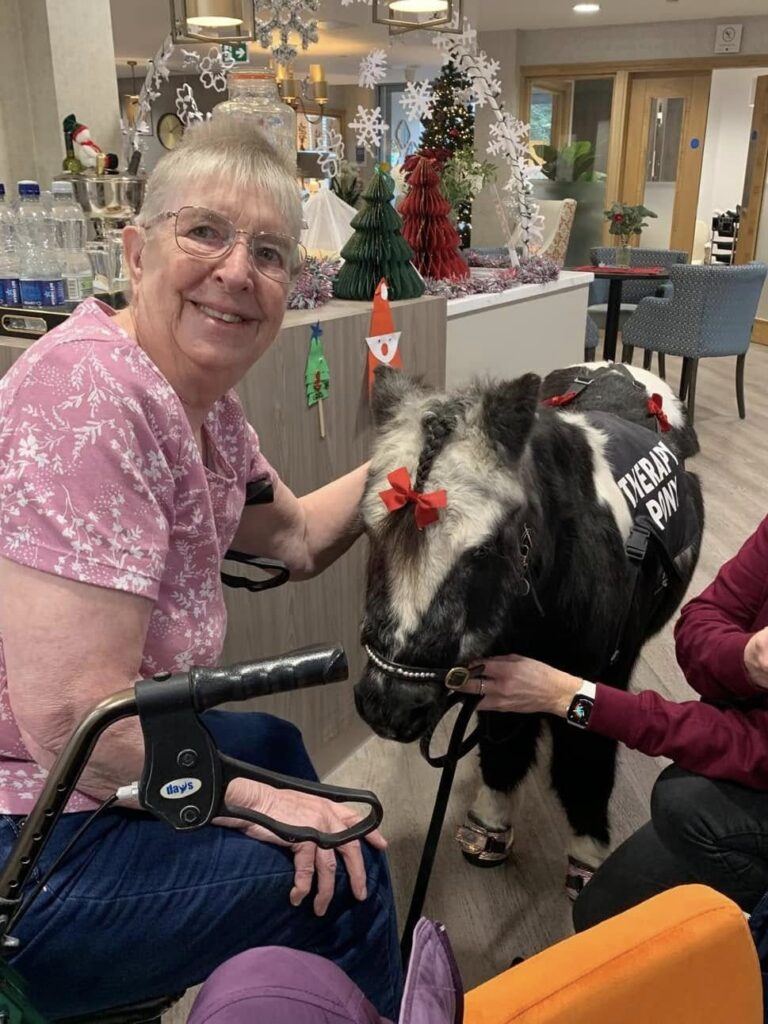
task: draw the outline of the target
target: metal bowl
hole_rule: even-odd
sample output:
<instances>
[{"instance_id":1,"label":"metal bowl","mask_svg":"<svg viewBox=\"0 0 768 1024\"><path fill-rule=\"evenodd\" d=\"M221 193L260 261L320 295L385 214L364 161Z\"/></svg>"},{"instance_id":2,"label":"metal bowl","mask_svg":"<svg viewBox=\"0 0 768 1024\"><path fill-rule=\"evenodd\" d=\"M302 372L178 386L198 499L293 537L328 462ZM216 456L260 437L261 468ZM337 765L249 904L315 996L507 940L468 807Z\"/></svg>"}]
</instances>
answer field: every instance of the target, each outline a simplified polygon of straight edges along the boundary
<instances>
[{"instance_id":1,"label":"metal bowl","mask_svg":"<svg viewBox=\"0 0 768 1024\"><path fill-rule=\"evenodd\" d=\"M139 212L143 202L146 185L146 178L124 174L120 175L71 175L66 179L72 182L76 198L86 213L93 217L123 221L133 219Z\"/></svg>"}]
</instances>

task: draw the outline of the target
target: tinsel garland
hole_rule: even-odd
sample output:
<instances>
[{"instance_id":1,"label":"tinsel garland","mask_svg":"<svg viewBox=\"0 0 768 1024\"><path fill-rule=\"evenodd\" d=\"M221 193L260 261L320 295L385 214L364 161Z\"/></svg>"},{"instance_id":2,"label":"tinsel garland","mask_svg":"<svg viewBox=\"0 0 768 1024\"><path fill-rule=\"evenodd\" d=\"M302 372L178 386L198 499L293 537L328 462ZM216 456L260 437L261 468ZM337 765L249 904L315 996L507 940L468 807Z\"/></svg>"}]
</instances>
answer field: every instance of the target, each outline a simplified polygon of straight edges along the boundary
<instances>
[{"instance_id":1,"label":"tinsel garland","mask_svg":"<svg viewBox=\"0 0 768 1024\"><path fill-rule=\"evenodd\" d=\"M509 253L506 249L502 252L493 252L493 253L478 251L471 248L463 251L463 255L469 267L493 269L502 269L509 268L511 264Z\"/></svg>"},{"instance_id":2,"label":"tinsel garland","mask_svg":"<svg viewBox=\"0 0 768 1024\"><path fill-rule=\"evenodd\" d=\"M545 283L559 279L559 267L549 257L535 256L522 261L518 268L499 269L498 272L462 281L425 278L426 294L452 299L481 294L496 294L514 287L518 284ZM325 304L332 298L332 283L341 265L341 260L309 257L288 298L288 309L312 309Z\"/></svg>"},{"instance_id":3,"label":"tinsel garland","mask_svg":"<svg viewBox=\"0 0 768 1024\"><path fill-rule=\"evenodd\" d=\"M325 304L332 298L332 284L341 265L341 261L333 258L318 258L309 256L288 297L287 309L312 309Z\"/></svg>"}]
</instances>

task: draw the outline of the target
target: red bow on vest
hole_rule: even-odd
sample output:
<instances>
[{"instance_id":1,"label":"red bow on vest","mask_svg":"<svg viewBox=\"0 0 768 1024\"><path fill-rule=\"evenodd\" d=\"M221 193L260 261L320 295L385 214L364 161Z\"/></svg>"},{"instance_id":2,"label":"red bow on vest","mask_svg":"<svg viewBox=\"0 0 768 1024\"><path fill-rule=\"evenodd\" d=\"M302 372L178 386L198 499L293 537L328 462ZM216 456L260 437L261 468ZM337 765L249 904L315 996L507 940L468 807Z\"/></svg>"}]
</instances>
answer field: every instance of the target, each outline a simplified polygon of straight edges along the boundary
<instances>
[{"instance_id":1,"label":"red bow on vest","mask_svg":"<svg viewBox=\"0 0 768 1024\"><path fill-rule=\"evenodd\" d=\"M667 415L663 411L663 397L659 394L654 393L647 401L647 409L650 415L655 416L658 422L661 432L668 432L671 428Z\"/></svg>"},{"instance_id":2,"label":"red bow on vest","mask_svg":"<svg viewBox=\"0 0 768 1024\"><path fill-rule=\"evenodd\" d=\"M445 490L440 490L428 493L419 492L413 489L407 467L401 467L387 475L388 482L392 485L392 489L380 492L380 496L385 505L390 512L397 510L411 503L415 505L415 519L419 530L439 520L439 509L447 507L447 495Z\"/></svg>"}]
</instances>

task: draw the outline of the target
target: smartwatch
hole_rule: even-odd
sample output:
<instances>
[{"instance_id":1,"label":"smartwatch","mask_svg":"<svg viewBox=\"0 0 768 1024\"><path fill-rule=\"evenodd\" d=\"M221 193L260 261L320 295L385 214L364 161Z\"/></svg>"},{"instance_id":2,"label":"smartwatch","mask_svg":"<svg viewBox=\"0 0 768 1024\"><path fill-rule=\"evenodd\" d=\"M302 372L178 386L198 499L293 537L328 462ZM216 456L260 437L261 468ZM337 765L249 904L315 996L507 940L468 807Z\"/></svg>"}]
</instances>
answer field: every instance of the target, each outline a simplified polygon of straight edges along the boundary
<instances>
[{"instance_id":1,"label":"smartwatch","mask_svg":"<svg viewBox=\"0 0 768 1024\"><path fill-rule=\"evenodd\" d=\"M587 729L594 704L596 695L596 684L590 681L582 680L581 686L574 696L566 713L566 719L570 724L582 729Z\"/></svg>"}]
</instances>

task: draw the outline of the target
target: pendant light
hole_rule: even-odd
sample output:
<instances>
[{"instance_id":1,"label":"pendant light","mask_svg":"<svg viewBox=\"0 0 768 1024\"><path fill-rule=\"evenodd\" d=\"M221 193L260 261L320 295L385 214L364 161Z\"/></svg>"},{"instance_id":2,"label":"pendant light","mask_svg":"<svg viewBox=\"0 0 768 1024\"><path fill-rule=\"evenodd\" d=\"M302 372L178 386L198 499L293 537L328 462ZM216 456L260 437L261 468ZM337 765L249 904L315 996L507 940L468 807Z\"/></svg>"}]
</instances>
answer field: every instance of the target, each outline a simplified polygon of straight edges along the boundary
<instances>
[{"instance_id":1,"label":"pendant light","mask_svg":"<svg viewBox=\"0 0 768 1024\"><path fill-rule=\"evenodd\" d=\"M446 30L446 26L458 26L457 30L461 32L462 18L462 0L373 0L372 20L374 24L386 25L392 35L417 30Z\"/></svg>"},{"instance_id":2,"label":"pendant light","mask_svg":"<svg viewBox=\"0 0 768 1024\"><path fill-rule=\"evenodd\" d=\"M171 33L174 43L185 42L242 43L255 40L254 7L253 0L170 0Z\"/></svg>"}]
</instances>

